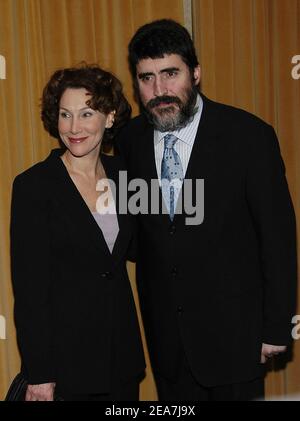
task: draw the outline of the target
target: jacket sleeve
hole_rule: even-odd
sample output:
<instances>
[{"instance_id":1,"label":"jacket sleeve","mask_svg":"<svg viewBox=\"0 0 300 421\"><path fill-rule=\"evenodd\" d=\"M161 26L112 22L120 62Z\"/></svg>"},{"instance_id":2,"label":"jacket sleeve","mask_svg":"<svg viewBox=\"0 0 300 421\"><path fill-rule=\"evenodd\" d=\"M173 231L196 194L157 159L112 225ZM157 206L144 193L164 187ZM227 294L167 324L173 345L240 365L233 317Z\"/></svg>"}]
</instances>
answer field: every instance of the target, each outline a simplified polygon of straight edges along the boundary
<instances>
[{"instance_id":1,"label":"jacket sleeve","mask_svg":"<svg viewBox=\"0 0 300 421\"><path fill-rule=\"evenodd\" d=\"M294 211L285 175L285 169L276 135L272 127L267 125L262 125L260 133L256 133L249 154L247 178L247 198L257 234L260 252L260 256L264 279L264 327L263 342L274 345L288 345L292 340L291 332L292 328L291 320L296 310L297 261L296 252L296 225Z\"/></svg>"},{"instance_id":2,"label":"jacket sleeve","mask_svg":"<svg viewBox=\"0 0 300 421\"><path fill-rule=\"evenodd\" d=\"M49 229L49 211L45 191L36 178L22 175L16 178L13 185L11 213L11 266L15 303L15 320L17 336L23 365L30 384L37 384L55 381L51 351L51 339L52 329L50 305L51 299L51 253Z\"/></svg>"}]
</instances>

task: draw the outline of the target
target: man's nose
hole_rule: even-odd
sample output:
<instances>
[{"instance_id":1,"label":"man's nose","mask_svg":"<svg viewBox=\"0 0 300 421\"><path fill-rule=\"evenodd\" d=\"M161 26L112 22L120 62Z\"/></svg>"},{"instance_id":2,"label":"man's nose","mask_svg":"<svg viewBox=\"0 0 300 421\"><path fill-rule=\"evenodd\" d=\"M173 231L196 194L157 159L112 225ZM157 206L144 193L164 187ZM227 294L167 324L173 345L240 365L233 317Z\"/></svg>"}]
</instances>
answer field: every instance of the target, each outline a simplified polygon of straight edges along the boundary
<instances>
[{"instance_id":1,"label":"man's nose","mask_svg":"<svg viewBox=\"0 0 300 421\"><path fill-rule=\"evenodd\" d=\"M166 83L160 78L156 78L154 85L154 95L157 96L167 95L168 91Z\"/></svg>"}]
</instances>

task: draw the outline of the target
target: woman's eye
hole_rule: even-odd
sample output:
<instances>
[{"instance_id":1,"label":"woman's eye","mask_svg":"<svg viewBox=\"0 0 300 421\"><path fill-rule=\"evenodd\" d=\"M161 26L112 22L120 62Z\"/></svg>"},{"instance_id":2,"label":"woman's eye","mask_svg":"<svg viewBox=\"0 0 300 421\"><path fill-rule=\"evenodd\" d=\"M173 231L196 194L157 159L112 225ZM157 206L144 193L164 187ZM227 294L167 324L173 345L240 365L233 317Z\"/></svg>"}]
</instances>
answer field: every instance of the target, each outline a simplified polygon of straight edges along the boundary
<instances>
[{"instance_id":1,"label":"woman's eye","mask_svg":"<svg viewBox=\"0 0 300 421\"><path fill-rule=\"evenodd\" d=\"M60 115L60 117L65 118L69 118L70 116L71 115L65 112L61 112Z\"/></svg>"},{"instance_id":2,"label":"woman's eye","mask_svg":"<svg viewBox=\"0 0 300 421\"><path fill-rule=\"evenodd\" d=\"M153 80L153 76L151 75L146 75L144 76L143 76L139 79L143 80L141 81L145 83L152 81Z\"/></svg>"},{"instance_id":3,"label":"woman's eye","mask_svg":"<svg viewBox=\"0 0 300 421\"><path fill-rule=\"evenodd\" d=\"M83 117L89 117L93 115L92 112L85 112L84 114L83 112Z\"/></svg>"}]
</instances>

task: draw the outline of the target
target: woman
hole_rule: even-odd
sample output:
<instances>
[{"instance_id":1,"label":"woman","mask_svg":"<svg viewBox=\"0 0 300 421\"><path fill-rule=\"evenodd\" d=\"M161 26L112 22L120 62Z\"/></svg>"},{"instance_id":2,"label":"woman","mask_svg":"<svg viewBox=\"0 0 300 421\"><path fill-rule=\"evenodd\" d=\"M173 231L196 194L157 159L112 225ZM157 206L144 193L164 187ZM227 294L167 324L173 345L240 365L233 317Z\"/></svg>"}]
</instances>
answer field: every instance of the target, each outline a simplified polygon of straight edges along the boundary
<instances>
[{"instance_id":1,"label":"woman","mask_svg":"<svg viewBox=\"0 0 300 421\"><path fill-rule=\"evenodd\" d=\"M124 169L119 158L99 153L109 146L116 132L130 117L130 107L123 95L121 83L111 74L94 65L56 71L44 89L42 101L42 119L46 130L60 141L61 148L52 151L49 157L16 177L13 188L11 224L11 244L12 274L15 297L15 317L18 341L22 360L22 371L29 384L26 393L26 401L52 400L55 394L66 400L137 400L140 378L144 370L144 358L134 303L126 268L126 260L130 255L133 237L132 218L110 211L118 209L117 195L109 202L102 200L98 185L99 181L108 179L118 187L119 171ZM110 212L105 214L105 206L109 206Z\"/></svg>"}]
</instances>

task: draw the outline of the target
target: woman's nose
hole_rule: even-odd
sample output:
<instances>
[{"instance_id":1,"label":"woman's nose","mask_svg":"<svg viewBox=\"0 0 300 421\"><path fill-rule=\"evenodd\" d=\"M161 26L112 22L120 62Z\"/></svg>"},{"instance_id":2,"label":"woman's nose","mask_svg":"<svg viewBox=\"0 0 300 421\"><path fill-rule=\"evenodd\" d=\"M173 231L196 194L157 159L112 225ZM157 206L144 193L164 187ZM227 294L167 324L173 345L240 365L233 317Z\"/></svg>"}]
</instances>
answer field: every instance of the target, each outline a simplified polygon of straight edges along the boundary
<instances>
[{"instance_id":1,"label":"woman's nose","mask_svg":"<svg viewBox=\"0 0 300 421\"><path fill-rule=\"evenodd\" d=\"M71 127L71 131L74 135L75 134L81 131L81 125L79 119L77 117L73 117L72 120Z\"/></svg>"}]
</instances>

